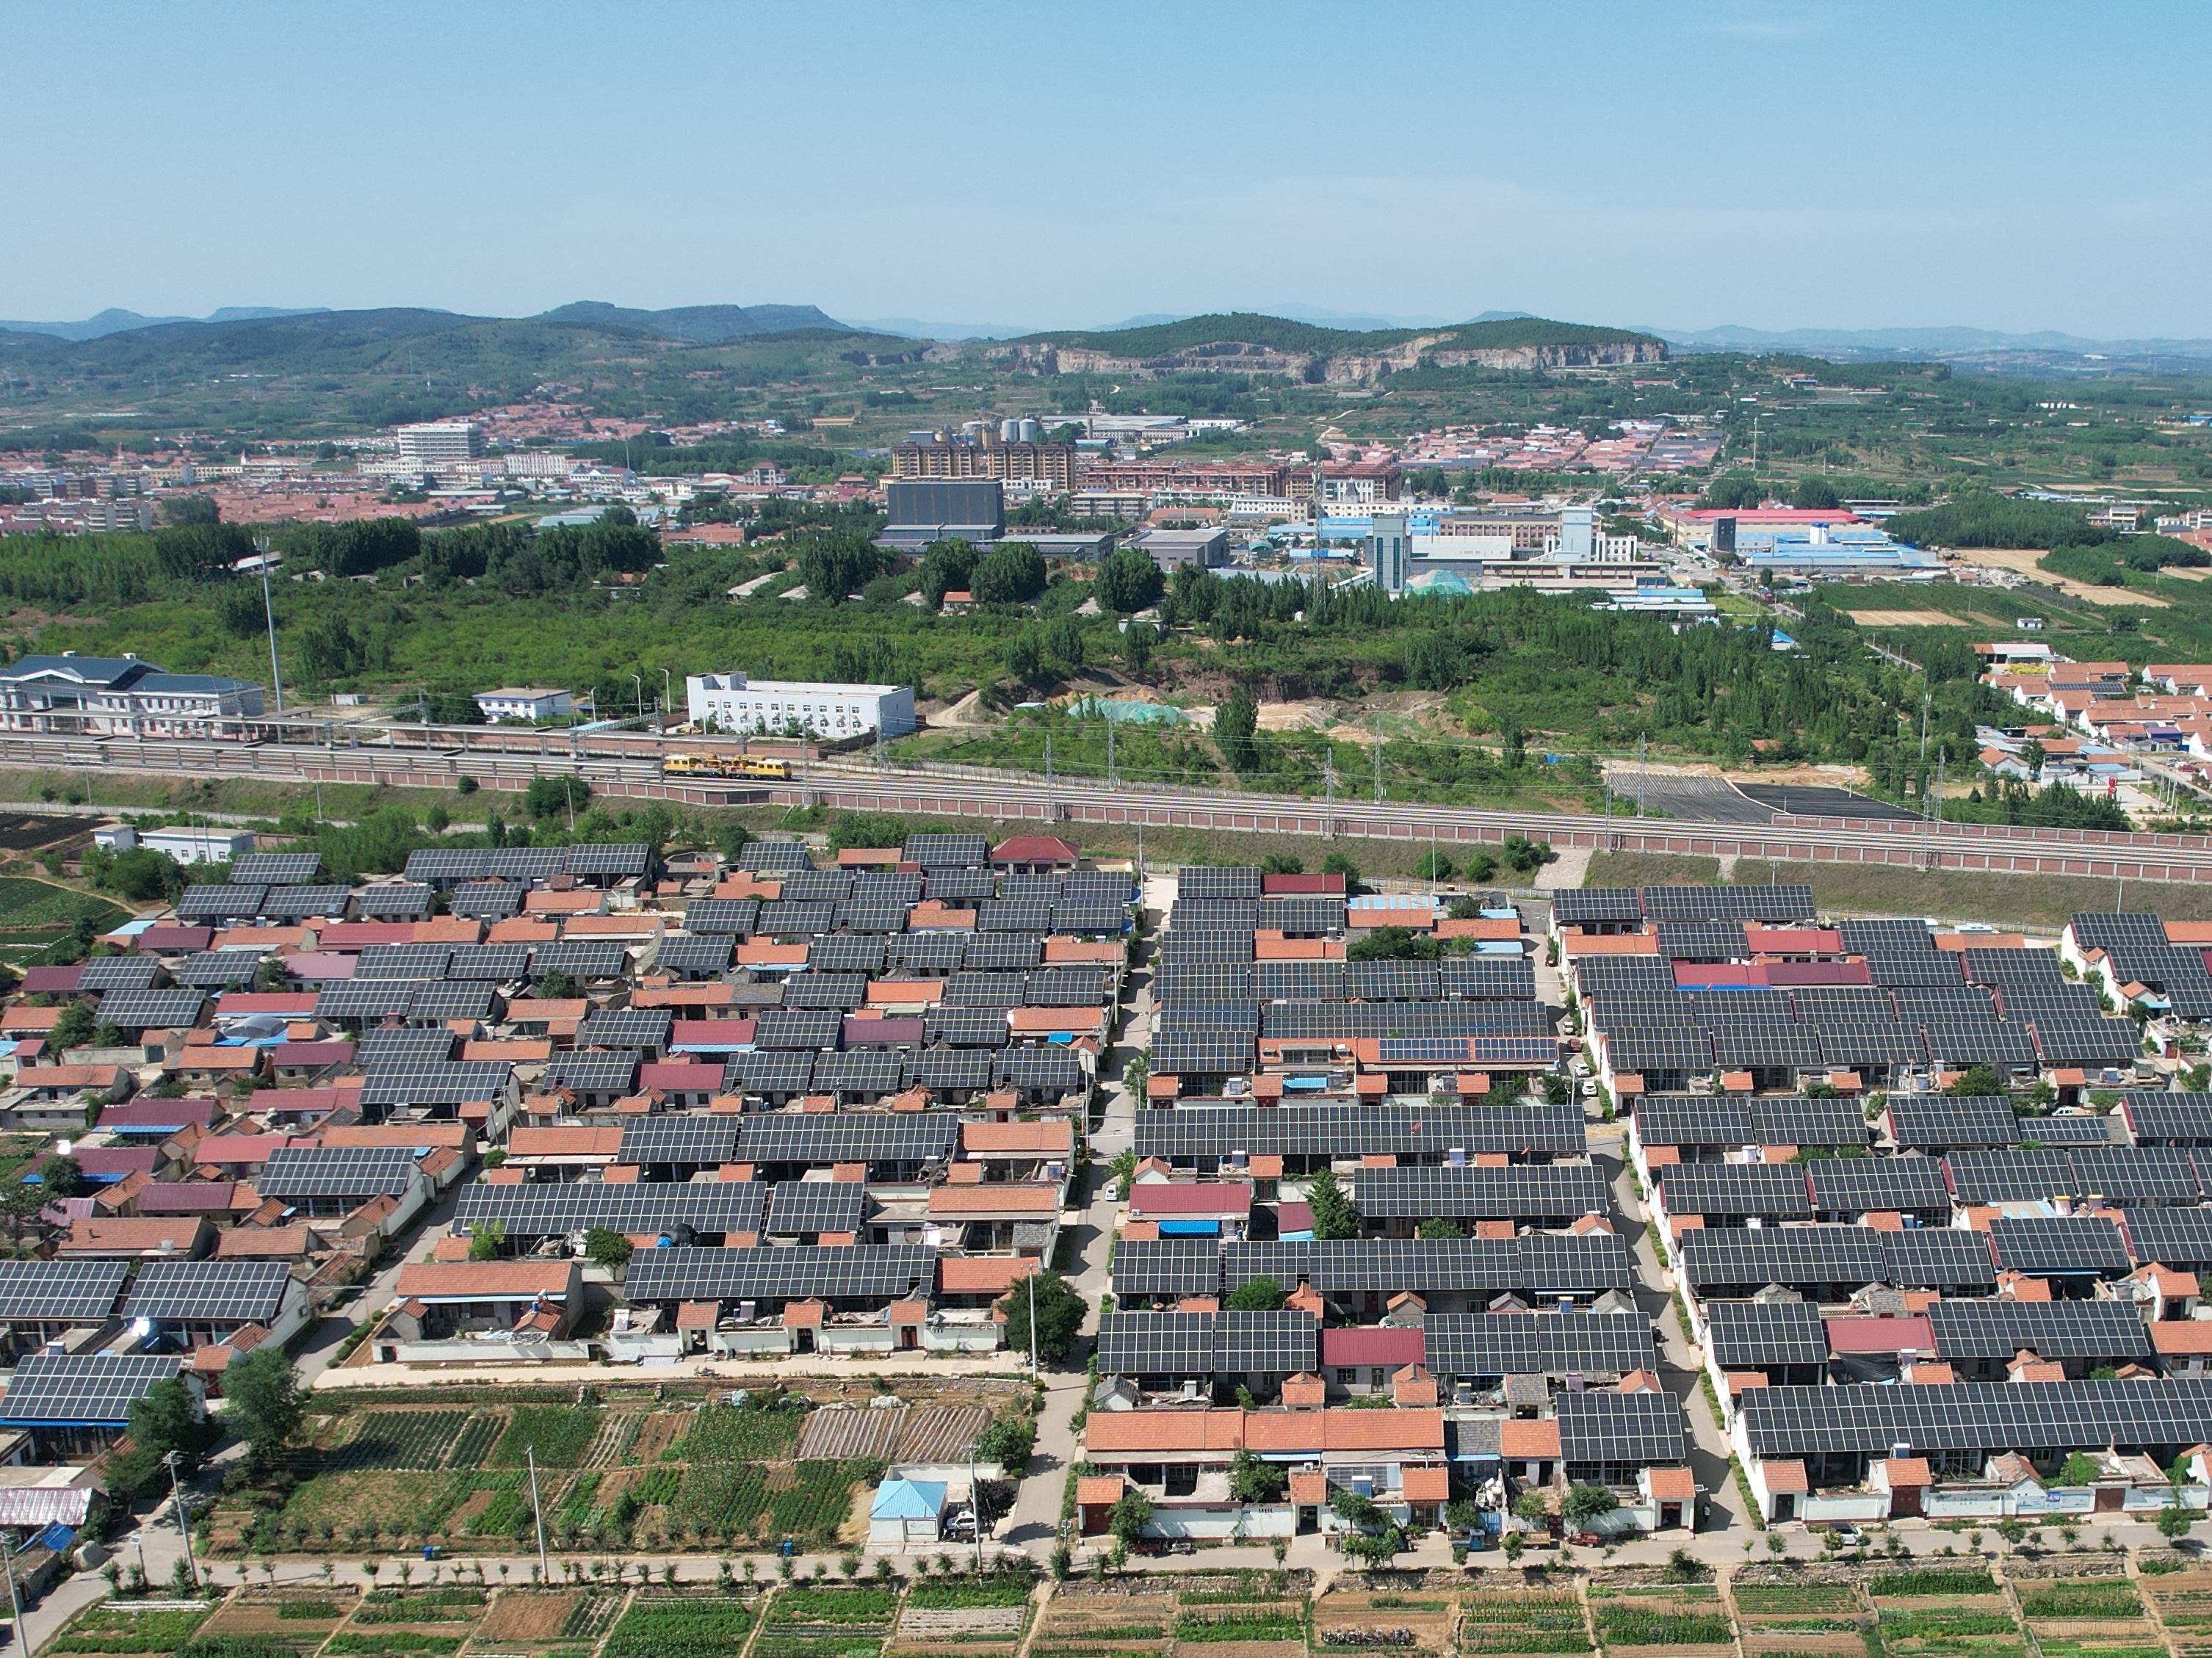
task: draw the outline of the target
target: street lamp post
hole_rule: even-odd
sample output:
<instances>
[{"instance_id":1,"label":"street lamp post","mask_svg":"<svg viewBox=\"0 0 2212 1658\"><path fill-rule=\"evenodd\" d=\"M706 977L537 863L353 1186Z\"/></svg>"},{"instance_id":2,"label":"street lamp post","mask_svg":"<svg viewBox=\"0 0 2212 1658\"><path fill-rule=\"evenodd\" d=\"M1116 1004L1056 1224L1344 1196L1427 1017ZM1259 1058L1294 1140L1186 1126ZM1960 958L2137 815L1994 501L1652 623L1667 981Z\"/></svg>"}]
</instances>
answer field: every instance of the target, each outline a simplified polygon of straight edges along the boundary
<instances>
[{"instance_id":1,"label":"street lamp post","mask_svg":"<svg viewBox=\"0 0 2212 1658\"><path fill-rule=\"evenodd\" d=\"M661 728L665 732L668 725L668 711L672 704L672 680L670 669L664 667L661 671L664 680L664 695L662 701L662 710Z\"/></svg>"},{"instance_id":2,"label":"street lamp post","mask_svg":"<svg viewBox=\"0 0 2212 1658\"><path fill-rule=\"evenodd\" d=\"M276 701L276 711L281 717L284 708L273 616L273 606L269 578L269 562L271 544L268 537L258 537L254 541L258 561L271 662L272 685Z\"/></svg>"},{"instance_id":3,"label":"street lamp post","mask_svg":"<svg viewBox=\"0 0 2212 1658\"><path fill-rule=\"evenodd\" d=\"M633 673L632 677L636 688L636 704L639 719L642 720L644 713L642 701L642 673Z\"/></svg>"}]
</instances>

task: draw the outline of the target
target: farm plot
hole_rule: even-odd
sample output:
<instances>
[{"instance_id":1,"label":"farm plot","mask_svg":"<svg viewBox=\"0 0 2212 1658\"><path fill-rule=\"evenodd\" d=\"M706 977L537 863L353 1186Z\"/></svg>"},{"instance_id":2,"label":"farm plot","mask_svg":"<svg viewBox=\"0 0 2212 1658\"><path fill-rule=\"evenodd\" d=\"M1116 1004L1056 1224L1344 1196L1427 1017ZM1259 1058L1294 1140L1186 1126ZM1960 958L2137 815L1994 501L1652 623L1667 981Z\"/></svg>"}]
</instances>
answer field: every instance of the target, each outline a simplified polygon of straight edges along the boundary
<instances>
[{"instance_id":1,"label":"farm plot","mask_svg":"<svg viewBox=\"0 0 2212 1658\"><path fill-rule=\"evenodd\" d=\"M2030 1631L2044 1658L2162 1658L2166 1648L2158 1631L2148 1619L2136 1586L2122 1576L2018 1582L2014 1586Z\"/></svg>"},{"instance_id":2,"label":"farm plot","mask_svg":"<svg viewBox=\"0 0 2212 1658\"><path fill-rule=\"evenodd\" d=\"M525 1467L533 1448L537 1462L543 1467L562 1468L581 1466L584 1454L599 1432L605 1413L592 1406L522 1406L513 1410L506 1431L491 1454L494 1467L514 1468Z\"/></svg>"},{"instance_id":3,"label":"farm plot","mask_svg":"<svg viewBox=\"0 0 2212 1658\"><path fill-rule=\"evenodd\" d=\"M1629 1588L1590 1591L1591 1614L1596 1632L1606 1650L1613 1655L1656 1653L1658 1649L1690 1650L1700 1658L1729 1658L1734 1648L1734 1631L1714 1590L1693 1588L1672 1588L1656 1589Z\"/></svg>"},{"instance_id":4,"label":"farm plot","mask_svg":"<svg viewBox=\"0 0 2212 1658\"><path fill-rule=\"evenodd\" d=\"M1454 1620L1453 1604L1448 1597L1334 1590L1314 1602L1311 1636L1316 1649L1351 1652L1372 1649L1377 1631L1392 1640L1391 1651L1443 1654L1451 1651Z\"/></svg>"},{"instance_id":5,"label":"farm plot","mask_svg":"<svg viewBox=\"0 0 2212 1658\"><path fill-rule=\"evenodd\" d=\"M1121 1658L1121 1655L1152 1655L1164 1651L1176 1610L1176 1598L1171 1594L1102 1593L1085 1586L1061 1585L1046 1606L1042 1621L1030 1644L1030 1658Z\"/></svg>"},{"instance_id":6,"label":"farm plot","mask_svg":"<svg viewBox=\"0 0 2212 1658\"><path fill-rule=\"evenodd\" d=\"M2175 1650L2187 1658L2212 1658L2212 1572L2200 1570L2173 1572L2142 1578L2142 1584L2173 1642Z\"/></svg>"},{"instance_id":7,"label":"farm plot","mask_svg":"<svg viewBox=\"0 0 2212 1658\"><path fill-rule=\"evenodd\" d=\"M794 1456L805 1417L802 1412L763 1407L710 1405L696 1412L690 1428L662 1458L696 1464L789 1460Z\"/></svg>"},{"instance_id":8,"label":"farm plot","mask_svg":"<svg viewBox=\"0 0 2212 1658\"><path fill-rule=\"evenodd\" d=\"M1877 1617L1867 1643L1870 1658L2021 1658L2026 1643L2009 1605L1986 1568L1929 1566L1877 1573L1868 1584Z\"/></svg>"},{"instance_id":9,"label":"farm plot","mask_svg":"<svg viewBox=\"0 0 2212 1658\"><path fill-rule=\"evenodd\" d=\"M137 1602L108 1600L96 1602L64 1629L46 1650L53 1654L164 1654L173 1652L193 1635L209 1618L212 1606L178 1602Z\"/></svg>"},{"instance_id":10,"label":"farm plot","mask_svg":"<svg viewBox=\"0 0 2212 1658\"><path fill-rule=\"evenodd\" d=\"M501 1591L493 1600L473 1638L472 1646L488 1650L514 1651L538 1648L562 1640L568 1634L569 1623L582 1605L592 1598L582 1590L526 1589L514 1588ZM613 1597L603 1597L617 1605Z\"/></svg>"},{"instance_id":11,"label":"farm plot","mask_svg":"<svg viewBox=\"0 0 2212 1658\"><path fill-rule=\"evenodd\" d=\"M1480 1590L1462 1597L1458 1649L1467 1654L1502 1655L1553 1655L1590 1652L1593 1647L1580 1601L1571 1589L1531 1588L1519 1591Z\"/></svg>"},{"instance_id":12,"label":"farm plot","mask_svg":"<svg viewBox=\"0 0 2212 1658\"><path fill-rule=\"evenodd\" d=\"M880 1479L881 1462L800 1462L794 1463L695 1465L686 1469L670 1507L670 1517L679 1527L688 1524L697 1534L775 1540L781 1538L835 1540L851 1512L854 1486Z\"/></svg>"},{"instance_id":13,"label":"farm plot","mask_svg":"<svg viewBox=\"0 0 2212 1658\"><path fill-rule=\"evenodd\" d=\"M280 1591L242 1591L233 1595L202 1628L202 1639L231 1636L264 1637L279 1641L298 1652L313 1651L356 1608L358 1598L349 1591L334 1588L319 1593L301 1588Z\"/></svg>"},{"instance_id":14,"label":"farm plot","mask_svg":"<svg viewBox=\"0 0 2212 1658\"><path fill-rule=\"evenodd\" d=\"M902 1605L892 1640L885 1653L920 1658L921 1655L983 1655L1011 1653L1028 1625L1034 1584L1026 1574L1007 1574L970 1582L921 1582L912 1587Z\"/></svg>"},{"instance_id":15,"label":"farm plot","mask_svg":"<svg viewBox=\"0 0 2212 1658\"><path fill-rule=\"evenodd\" d=\"M607 1638L602 1658L737 1658L752 1626L751 1609L744 1600L732 1597L691 1594L640 1595L625 1610Z\"/></svg>"},{"instance_id":16,"label":"farm plot","mask_svg":"<svg viewBox=\"0 0 2212 1658\"><path fill-rule=\"evenodd\" d=\"M897 1608L895 1592L878 1588L809 1588L779 1591L769 1602L751 1649L751 1658L878 1658Z\"/></svg>"},{"instance_id":17,"label":"farm plot","mask_svg":"<svg viewBox=\"0 0 2212 1658\"><path fill-rule=\"evenodd\" d=\"M1781 1658L1781 1655L1832 1655L1857 1658L1864 1652L1863 1632L1869 1620L1868 1610L1855 1584L1847 1582L1751 1583L1737 1582L1733 1592L1739 1631L1747 1658Z\"/></svg>"},{"instance_id":18,"label":"farm plot","mask_svg":"<svg viewBox=\"0 0 2212 1658\"><path fill-rule=\"evenodd\" d=\"M480 1465L484 1448L497 1436L501 1418L453 1410L372 1410L361 1414L350 1436L325 1454L324 1467L332 1473L430 1469ZM454 1460L464 1454L473 1455L471 1461Z\"/></svg>"}]
</instances>

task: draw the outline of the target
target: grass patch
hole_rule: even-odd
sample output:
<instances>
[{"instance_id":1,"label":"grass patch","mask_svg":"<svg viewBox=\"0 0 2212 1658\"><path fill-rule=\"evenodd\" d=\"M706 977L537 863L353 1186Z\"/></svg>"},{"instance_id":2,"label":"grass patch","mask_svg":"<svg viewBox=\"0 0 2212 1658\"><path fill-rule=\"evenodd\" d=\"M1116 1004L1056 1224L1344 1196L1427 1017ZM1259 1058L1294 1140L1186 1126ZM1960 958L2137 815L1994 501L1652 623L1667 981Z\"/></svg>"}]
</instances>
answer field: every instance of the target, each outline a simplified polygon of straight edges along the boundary
<instances>
[{"instance_id":1,"label":"grass patch","mask_svg":"<svg viewBox=\"0 0 2212 1658\"><path fill-rule=\"evenodd\" d=\"M1856 1612L1861 1608L1857 1595L1851 1585L1838 1583L1737 1585L1734 1596L1739 1612L1752 1614L1771 1613L1781 1614Z\"/></svg>"},{"instance_id":2,"label":"grass patch","mask_svg":"<svg viewBox=\"0 0 2212 1658\"><path fill-rule=\"evenodd\" d=\"M1868 1585L1871 1594L1881 1597L1952 1597L1995 1594L1998 1590L1989 1571L1977 1568L1925 1568L1877 1574Z\"/></svg>"},{"instance_id":3,"label":"grass patch","mask_svg":"<svg viewBox=\"0 0 2212 1658\"><path fill-rule=\"evenodd\" d=\"M1584 879L1585 887L1602 887L1681 884L1710 886L1720 879L1720 860L1717 858L1653 853L1600 851L1592 853Z\"/></svg>"},{"instance_id":4,"label":"grass patch","mask_svg":"<svg viewBox=\"0 0 2212 1658\"><path fill-rule=\"evenodd\" d=\"M1734 1631L1728 1619L1718 1613L1662 1612L1624 1602L1601 1604L1595 1612L1598 1632L1607 1645L1657 1646L1729 1644L1734 1641Z\"/></svg>"},{"instance_id":5,"label":"grass patch","mask_svg":"<svg viewBox=\"0 0 2212 1658\"><path fill-rule=\"evenodd\" d=\"M2094 1579L2090 1580L2057 1580L2020 1585L2019 1592L2022 1610L2027 1616L2060 1619L2112 1618L2131 1619L2142 1616L2142 1606L2136 1590L2124 1579Z\"/></svg>"},{"instance_id":6,"label":"grass patch","mask_svg":"<svg viewBox=\"0 0 2212 1658\"><path fill-rule=\"evenodd\" d=\"M126 1612L113 1601L102 1601L89 1608L56 1639L53 1649L58 1652L92 1653L171 1653L188 1640L210 1615L212 1607L187 1610Z\"/></svg>"},{"instance_id":7,"label":"grass patch","mask_svg":"<svg viewBox=\"0 0 2212 1658\"><path fill-rule=\"evenodd\" d=\"M897 1606L896 1593L891 1589L868 1588L800 1588L780 1589L772 1603L771 1625L808 1624L890 1624Z\"/></svg>"},{"instance_id":8,"label":"grass patch","mask_svg":"<svg viewBox=\"0 0 2212 1658\"><path fill-rule=\"evenodd\" d=\"M500 1438L491 1460L495 1467L524 1467L533 1448L539 1465L556 1467L574 1467L598 1431L602 1414L592 1406L525 1406L513 1411L506 1434Z\"/></svg>"},{"instance_id":9,"label":"grass patch","mask_svg":"<svg viewBox=\"0 0 2212 1658\"><path fill-rule=\"evenodd\" d=\"M927 1610L955 1609L985 1606L1009 1606L1026 1604L1032 1594L1032 1582L1025 1575L1008 1574L971 1582L924 1582L916 1584L908 1592L907 1603L909 1607Z\"/></svg>"},{"instance_id":10,"label":"grass patch","mask_svg":"<svg viewBox=\"0 0 2212 1658\"><path fill-rule=\"evenodd\" d=\"M672 1597L635 1600L616 1625L603 1649L604 1658L736 1658L751 1627L750 1609L735 1598Z\"/></svg>"}]
</instances>

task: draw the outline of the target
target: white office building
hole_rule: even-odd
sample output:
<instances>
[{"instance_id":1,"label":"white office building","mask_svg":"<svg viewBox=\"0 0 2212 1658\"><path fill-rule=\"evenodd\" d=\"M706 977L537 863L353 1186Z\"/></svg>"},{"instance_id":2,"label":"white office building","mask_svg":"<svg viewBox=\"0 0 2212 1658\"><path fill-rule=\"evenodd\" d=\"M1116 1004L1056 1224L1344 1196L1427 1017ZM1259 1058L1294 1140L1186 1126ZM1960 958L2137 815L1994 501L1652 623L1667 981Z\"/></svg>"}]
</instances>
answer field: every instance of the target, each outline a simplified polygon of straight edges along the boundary
<instances>
[{"instance_id":1,"label":"white office building","mask_svg":"<svg viewBox=\"0 0 2212 1658\"><path fill-rule=\"evenodd\" d=\"M474 694L473 700L486 723L519 722L529 723L569 715L575 709L572 694L565 689L509 687Z\"/></svg>"},{"instance_id":2,"label":"white office building","mask_svg":"<svg viewBox=\"0 0 2212 1658\"><path fill-rule=\"evenodd\" d=\"M405 424L396 429L398 456L403 462L427 466L465 461L485 453L483 429L475 422L458 421Z\"/></svg>"},{"instance_id":3,"label":"white office building","mask_svg":"<svg viewBox=\"0 0 2212 1658\"><path fill-rule=\"evenodd\" d=\"M914 689L908 687L750 679L744 673L717 673L686 677L688 719L693 725L734 733L802 732L829 738L862 736L878 732L891 738L916 730Z\"/></svg>"}]
</instances>

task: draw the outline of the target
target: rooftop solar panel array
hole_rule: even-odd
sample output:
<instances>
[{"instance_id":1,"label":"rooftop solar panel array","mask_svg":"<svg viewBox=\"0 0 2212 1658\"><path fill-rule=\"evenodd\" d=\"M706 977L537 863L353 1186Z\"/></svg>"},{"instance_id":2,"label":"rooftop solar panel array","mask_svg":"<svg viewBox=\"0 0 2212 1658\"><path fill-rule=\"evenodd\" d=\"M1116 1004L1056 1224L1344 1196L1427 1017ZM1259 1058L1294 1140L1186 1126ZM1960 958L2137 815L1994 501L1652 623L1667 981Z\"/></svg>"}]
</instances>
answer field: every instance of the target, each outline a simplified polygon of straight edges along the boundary
<instances>
[{"instance_id":1,"label":"rooftop solar panel array","mask_svg":"<svg viewBox=\"0 0 2212 1658\"><path fill-rule=\"evenodd\" d=\"M425 884L401 883L383 883L362 889L355 895L356 912L364 920L404 920L428 917L432 910L434 896L434 890Z\"/></svg>"},{"instance_id":2,"label":"rooftop solar panel array","mask_svg":"<svg viewBox=\"0 0 2212 1658\"><path fill-rule=\"evenodd\" d=\"M148 1261L142 1266L122 1307L123 1317L173 1323L209 1321L275 1324L292 1280L289 1266L283 1261L169 1260Z\"/></svg>"},{"instance_id":3,"label":"rooftop solar panel array","mask_svg":"<svg viewBox=\"0 0 2212 1658\"><path fill-rule=\"evenodd\" d=\"M156 1384L179 1376L184 1362L180 1356L145 1354L62 1354L39 1352L25 1356L15 1368L0 1405L0 1425L58 1429L74 1426L118 1427L128 1424L131 1406Z\"/></svg>"},{"instance_id":4,"label":"rooftop solar panel array","mask_svg":"<svg viewBox=\"0 0 2212 1658\"><path fill-rule=\"evenodd\" d=\"M161 971L161 960L152 956L119 955L93 958L81 964L76 987L77 993L102 994L124 990L140 991L152 989Z\"/></svg>"},{"instance_id":5,"label":"rooftop solar panel array","mask_svg":"<svg viewBox=\"0 0 2212 1658\"><path fill-rule=\"evenodd\" d=\"M1462 1291L1583 1294L1632 1288L1635 1273L1625 1240L1614 1234L1595 1232L1583 1235L1531 1234L1514 1239L1365 1239L1310 1242L1238 1242L1228 1245L1222 1260L1224 1282L1231 1291L1257 1277L1269 1277L1284 1286L1306 1281L1322 1294Z\"/></svg>"},{"instance_id":6,"label":"rooftop solar panel array","mask_svg":"<svg viewBox=\"0 0 2212 1658\"><path fill-rule=\"evenodd\" d=\"M2112 1220L2095 1216L2055 1217L1997 1215L1990 1219L1988 1236L1999 1267L2037 1277L2125 1274L2132 1266L2124 1240Z\"/></svg>"},{"instance_id":7,"label":"rooftop solar panel array","mask_svg":"<svg viewBox=\"0 0 2212 1658\"><path fill-rule=\"evenodd\" d=\"M368 1198L404 1195L420 1176L414 1155L405 1149L336 1147L282 1147L271 1151L257 1181L257 1191L264 1199Z\"/></svg>"},{"instance_id":8,"label":"rooftop solar panel array","mask_svg":"<svg viewBox=\"0 0 2212 1658\"><path fill-rule=\"evenodd\" d=\"M1558 1395L1555 1406L1563 1461L1568 1464L1600 1463L1621 1467L1677 1466L1686 1460L1686 1448L1680 1404L1672 1394L1659 1389L1626 1394L1605 1391L1566 1392Z\"/></svg>"},{"instance_id":9,"label":"rooftop solar panel array","mask_svg":"<svg viewBox=\"0 0 2212 1658\"><path fill-rule=\"evenodd\" d=\"M294 886L313 883L321 872L322 860L319 853L252 853L240 854L232 859L227 878L233 884L269 886Z\"/></svg>"},{"instance_id":10,"label":"rooftop solar panel array","mask_svg":"<svg viewBox=\"0 0 2212 1658\"><path fill-rule=\"evenodd\" d=\"M1984 1455L2002 1449L2051 1460L2083 1447L2133 1449L2191 1446L2212 1436L2212 1381L2174 1377L2154 1384L2135 1381L1957 1383L1946 1387L1794 1387L1752 1389L1741 1400L1746 1442L1755 1459L1781 1459L1833 1455L1887 1455L1897 1444L1909 1445L1915 1455Z\"/></svg>"},{"instance_id":11,"label":"rooftop solar panel array","mask_svg":"<svg viewBox=\"0 0 2212 1658\"><path fill-rule=\"evenodd\" d=\"M1443 1107L1380 1105L1272 1107L1224 1106L1141 1112L1137 1115L1134 1145L1139 1159L1157 1156L1175 1162L1233 1154L1334 1157L1378 1153L1442 1158L1455 1148L1472 1156L1485 1152L1547 1156L1580 1155L1585 1148L1583 1117L1577 1106Z\"/></svg>"},{"instance_id":12,"label":"rooftop solar panel array","mask_svg":"<svg viewBox=\"0 0 2212 1658\"><path fill-rule=\"evenodd\" d=\"M1820 1306L1809 1302L1771 1303L1715 1300L1704 1304L1713 1361L1724 1370L1758 1369L1784 1365L1826 1365L1830 1350Z\"/></svg>"},{"instance_id":13,"label":"rooftop solar panel array","mask_svg":"<svg viewBox=\"0 0 2212 1658\"><path fill-rule=\"evenodd\" d=\"M622 1184L578 1181L464 1187L455 1212L455 1224L463 1230L496 1222L513 1241L535 1240L601 1226L631 1236L678 1238L684 1234L760 1233L769 1188L757 1181L693 1181ZM640 1299L634 1286L636 1265L666 1250L640 1249L632 1263L631 1299Z\"/></svg>"},{"instance_id":14,"label":"rooftop solar panel array","mask_svg":"<svg viewBox=\"0 0 2212 1658\"><path fill-rule=\"evenodd\" d=\"M100 1324L111 1315L130 1272L129 1263L121 1260L0 1260L0 1320Z\"/></svg>"},{"instance_id":15,"label":"rooftop solar panel array","mask_svg":"<svg viewBox=\"0 0 2212 1658\"><path fill-rule=\"evenodd\" d=\"M1899 1147L1922 1151L2015 1145L2022 1137L2019 1120L2008 1102L2002 1097L1892 1095L1887 1102L1887 1118L1893 1137Z\"/></svg>"},{"instance_id":16,"label":"rooftop solar panel array","mask_svg":"<svg viewBox=\"0 0 2212 1658\"><path fill-rule=\"evenodd\" d=\"M492 1060L430 1061L368 1064L360 1095L363 1106L457 1106L498 1100L507 1093L513 1068L507 1062Z\"/></svg>"},{"instance_id":17,"label":"rooftop solar panel array","mask_svg":"<svg viewBox=\"0 0 2212 1658\"><path fill-rule=\"evenodd\" d=\"M775 1302L806 1297L897 1300L927 1291L933 1281L936 1252L924 1246L859 1245L842 1248L665 1248L638 1252L627 1270L626 1291L630 1300L652 1303L750 1300Z\"/></svg>"},{"instance_id":18,"label":"rooftop solar panel array","mask_svg":"<svg viewBox=\"0 0 2212 1658\"><path fill-rule=\"evenodd\" d=\"M1293 1309L1268 1311L1176 1312L1116 1311L1102 1318L1097 1341L1098 1371L1105 1375L1152 1375L1179 1377L1257 1375L1285 1376L1316 1369L1319 1326L1313 1315Z\"/></svg>"},{"instance_id":19,"label":"rooftop solar panel array","mask_svg":"<svg viewBox=\"0 0 2212 1658\"><path fill-rule=\"evenodd\" d=\"M100 996L97 1016L100 1022L132 1031L156 1029L187 1029L196 1024L208 999L198 988L185 988L115 990Z\"/></svg>"},{"instance_id":20,"label":"rooftop solar panel array","mask_svg":"<svg viewBox=\"0 0 2212 1658\"><path fill-rule=\"evenodd\" d=\"M1425 1363L1435 1376L1449 1379L1501 1377L1516 1375L1614 1376L1654 1366L1656 1349L1650 1321L1639 1313L1565 1311L1540 1313L1430 1314L1424 1319Z\"/></svg>"},{"instance_id":21,"label":"rooftop solar panel array","mask_svg":"<svg viewBox=\"0 0 2212 1658\"><path fill-rule=\"evenodd\" d=\"M2154 1344L2140 1315L2125 1303L2072 1299L2039 1303L2004 1299L1975 1300L1937 1299L1925 1309L1935 1333L1937 1352L1942 1359L2009 1360L2024 1349L2047 1361L2096 1360L2155 1362Z\"/></svg>"}]
</instances>

